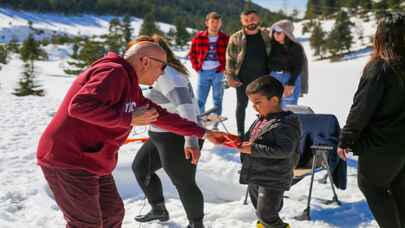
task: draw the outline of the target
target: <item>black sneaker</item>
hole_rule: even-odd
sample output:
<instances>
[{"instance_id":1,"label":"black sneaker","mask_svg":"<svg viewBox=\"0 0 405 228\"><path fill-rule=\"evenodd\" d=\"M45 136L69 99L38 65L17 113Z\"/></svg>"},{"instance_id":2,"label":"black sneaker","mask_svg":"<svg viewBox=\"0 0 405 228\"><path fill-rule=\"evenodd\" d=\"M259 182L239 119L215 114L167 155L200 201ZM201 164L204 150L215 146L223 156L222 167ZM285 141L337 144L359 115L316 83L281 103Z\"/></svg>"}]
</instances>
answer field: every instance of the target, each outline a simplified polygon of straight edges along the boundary
<instances>
[{"instance_id":1,"label":"black sneaker","mask_svg":"<svg viewBox=\"0 0 405 228\"><path fill-rule=\"evenodd\" d=\"M152 210L147 213L148 214L143 215L139 215L134 218L135 220L135 221L143 223L152 221L157 220L161 221L159 222L164 222L169 220L169 214L163 203L161 204L159 204L152 206Z\"/></svg>"}]
</instances>

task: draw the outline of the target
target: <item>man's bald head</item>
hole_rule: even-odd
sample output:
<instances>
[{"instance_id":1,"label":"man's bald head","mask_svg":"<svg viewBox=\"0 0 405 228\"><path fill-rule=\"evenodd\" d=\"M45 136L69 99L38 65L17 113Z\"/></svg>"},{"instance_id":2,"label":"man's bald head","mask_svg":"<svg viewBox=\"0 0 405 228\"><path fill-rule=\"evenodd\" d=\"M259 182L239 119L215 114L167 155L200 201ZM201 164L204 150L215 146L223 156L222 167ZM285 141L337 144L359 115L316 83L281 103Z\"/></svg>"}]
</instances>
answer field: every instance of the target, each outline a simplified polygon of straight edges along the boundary
<instances>
[{"instance_id":1,"label":"man's bald head","mask_svg":"<svg viewBox=\"0 0 405 228\"><path fill-rule=\"evenodd\" d=\"M164 73L164 69L167 63L167 57L165 51L157 43L148 41L142 41L132 45L124 54L124 58L134 69L137 74L138 78L140 84L151 85L157 80L160 75Z\"/></svg>"},{"instance_id":2,"label":"man's bald head","mask_svg":"<svg viewBox=\"0 0 405 228\"><path fill-rule=\"evenodd\" d=\"M166 61L166 56L165 52L157 43L148 41L142 41L133 45L126 51L123 58L129 62L133 62L134 57L135 58L139 58L152 56L153 57L164 57L162 60Z\"/></svg>"}]
</instances>

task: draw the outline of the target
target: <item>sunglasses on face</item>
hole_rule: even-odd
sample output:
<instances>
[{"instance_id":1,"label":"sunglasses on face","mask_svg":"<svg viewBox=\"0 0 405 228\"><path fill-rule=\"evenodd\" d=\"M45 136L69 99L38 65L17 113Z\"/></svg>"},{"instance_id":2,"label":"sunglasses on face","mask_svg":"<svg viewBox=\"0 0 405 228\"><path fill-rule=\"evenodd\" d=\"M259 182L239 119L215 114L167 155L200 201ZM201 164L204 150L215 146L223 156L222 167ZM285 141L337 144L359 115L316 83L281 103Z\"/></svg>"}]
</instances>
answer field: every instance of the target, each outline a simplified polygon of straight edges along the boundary
<instances>
[{"instance_id":1,"label":"sunglasses on face","mask_svg":"<svg viewBox=\"0 0 405 228\"><path fill-rule=\"evenodd\" d=\"M157 58L152 57L150 56L146 56L149 58L152 60L153 60L162 64L161 69L162 73L166 68L168 64L167 63L167 62L164 61Z\"/></svg>"}]
</instances>

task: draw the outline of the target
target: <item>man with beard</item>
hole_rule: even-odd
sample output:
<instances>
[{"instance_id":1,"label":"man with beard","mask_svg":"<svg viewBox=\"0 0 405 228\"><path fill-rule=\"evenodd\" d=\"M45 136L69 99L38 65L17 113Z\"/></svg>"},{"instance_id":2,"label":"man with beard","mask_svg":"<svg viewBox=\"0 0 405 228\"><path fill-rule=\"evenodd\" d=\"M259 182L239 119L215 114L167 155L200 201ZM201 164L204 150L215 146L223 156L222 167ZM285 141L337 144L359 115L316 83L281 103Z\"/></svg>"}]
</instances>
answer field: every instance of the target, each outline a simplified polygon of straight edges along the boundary
<instances>
[{"instance_id":1,"label":"man with beard","mask_svg":"<svg viewBox=\"0 0 405 228\"><path fill-rule=\"evenodd\" d=\"M263 28L259 27L260 22L260 18L255 10L246 10L240 14L242 29L231 36L228 45L226 53L226 59L225 74L229 86L237 89L237 101L236 116L238 132L239 136L243 136L245 132L245 113L248 102L248 98L245 92L247 85L261 76L269 74L270 65L268 56L269 56L271 49L271 42L269 32Z\"/></svg>"}]
</instances>

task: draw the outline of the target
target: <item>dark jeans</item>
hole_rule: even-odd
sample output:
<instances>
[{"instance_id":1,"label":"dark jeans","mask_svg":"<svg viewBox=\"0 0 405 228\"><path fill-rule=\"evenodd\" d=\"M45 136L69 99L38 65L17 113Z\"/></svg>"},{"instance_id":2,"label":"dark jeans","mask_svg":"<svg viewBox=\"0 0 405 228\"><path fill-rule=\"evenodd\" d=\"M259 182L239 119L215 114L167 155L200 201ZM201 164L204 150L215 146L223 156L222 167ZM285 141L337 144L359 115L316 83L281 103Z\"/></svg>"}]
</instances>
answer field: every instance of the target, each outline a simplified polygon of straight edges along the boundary
<instances>
[{"instance_id":1,"label":"dark jeans","mask_svg":"<svg viewBox=\"0 0 405 228\"><path fill-rule=\"evenodd\" d=\"M245 92L247 84L249 83L243 83L243 85L239 87L236 88L237 98L236 117L237 125L238 135L242 136L245 132L245 120L246 110L248 103L248 97Z\"/></svg>"},{"instance_id":2,"label":"dark jeans","mask_svg":"<svg viewBox=\"0 0 405 228\"><path fill-rule=\"evenodd\" d=\"M138 152L133 162L132 168L136 178L146 197L151 205L155 205L164 202L161 182L158 176L155 172L161 168L163 168L175 186L178 192L188 218L191 221L198 221L203 219L204 215L204 205L203 196L195 181L196 170L196 166L192 165L190 160L185 160L184 149L184 137L171 133L163 133L149 132L150 140L145 143Z\"/></svg>"},{"instance_id":3,"label":"dark jeans","mask_svg":"<svg viewBox=\"0 0 405 228\"><path fill-rule=\"evenodd\" d=\"M266 227L277 228L285 228L285 224L278 215L283 206L283 199L284 191L266 188L253 184L248 184L249 195L253 205L256 210L256 214L261 223Z\"/></svg>"},{"instance_id":4,"label":"dark jeans","mask_svg":"<svg viewBox=\"0 0 405 228\"><path fill-rule=\"evenodd\" d=\"M358 182L360 190L362 191L366 198L369 206L376 220L381 228L405 228L405 155L402 150L401 153L393 153L389 151L385 153L379 153L371 152L362 154L359 156L358 175Z\"/></svg>"},{"instance_id":5,"label":"dark jeans","mask_svg":"<svg viewBox=\"0 0 405 228\"><path fill-rule=\"evenodd\" d=\"M62 212L67 222L66 228L120 228L124 217L124 206L118 192L112 175L102 176L97 176L85 171L77 170L56 169L44 167L41 167L43 173L54 196L55 200Z\"/></svg>"},{"instance_id":6,"label":"dark jeans","mask_svg":"<svg viewBox=\"0 0 405 228\"><path fill-rule=\"evenodd\" d=\"M238 133L240 136L245 134L245 120L246 110L249 100L247 95L246 94L246 89L249 84L258 78L259 78L269 73L262 72L264 73L253 73L246 75L239 75L238 79L242 82L241 86L236 88L237 98L236 116L237 126Z\"/></svg>"}]
</instances>

